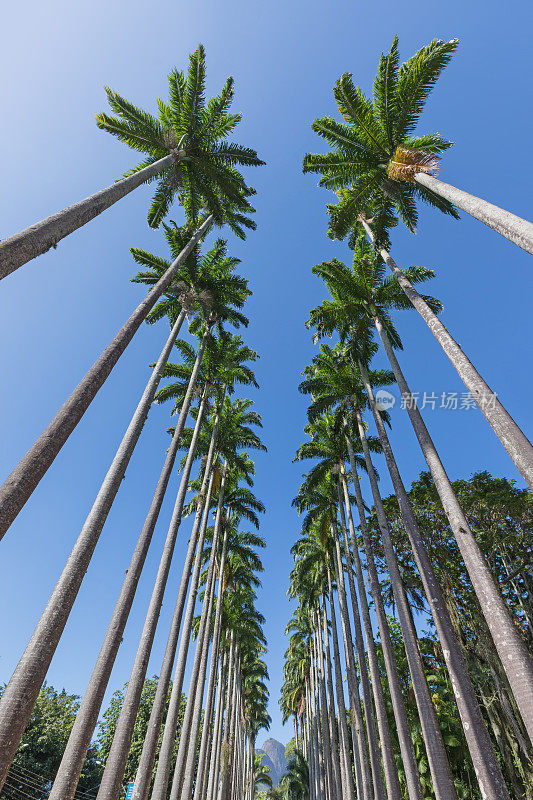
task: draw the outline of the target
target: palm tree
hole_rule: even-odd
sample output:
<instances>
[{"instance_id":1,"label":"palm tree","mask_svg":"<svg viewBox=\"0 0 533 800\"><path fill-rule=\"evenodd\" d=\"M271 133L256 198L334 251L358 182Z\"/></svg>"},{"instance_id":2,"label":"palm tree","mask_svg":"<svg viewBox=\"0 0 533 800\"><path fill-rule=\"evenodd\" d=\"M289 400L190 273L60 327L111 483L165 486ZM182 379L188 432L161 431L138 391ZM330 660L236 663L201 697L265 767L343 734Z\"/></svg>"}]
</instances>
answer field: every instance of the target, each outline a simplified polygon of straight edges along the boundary
<instances>
[{"instance_id":1,"label":"palm tree","mask_svg":"<svg viewBox=\"0 0 533 800\"><path fill-rule=\"evenodd\" d=\"M417 644L417 635L409 606L405 595L395 554L392 545L388 547L389 540L388 531L384 530L382 534L385 548L387 553L387 563L400 619L415 695L423 729L424 737L433 779L434 787L438 797L453 797L455 792L443 742ZM332 492L330 503L333 507L335 500Z\"/></svg>"},{"instance_id":2,"label":"palm tree","mask_svg":"<svg viewBox=\"0 0 533 800\"><path fill-rule=\"evenodd\" d=\"M533 691L533 664L469 526L437 451L416 404L408 402L406 408L467 568L479 601L525 722L533 734L533 711L529 699ZM355 327L360 333L362 328L373 323L379 335L403 396L410 397L410 391L393 350L401 346L401 341L392 324L389 313L390 308L413 308L395 281L383 278L384 266L379 255L369 253L368 247L362 238L356 243L353 271L337 261L315 267L314 271L324 278L333 298L332 302L311 312L311 320L316 320L320 331L329 332L334 324L342 336ZM467 738L479 731L480 741L475 747L488 770L484 782L499 781L498 792L504 791L503 777L499 780L496 759L462 658L454 665L456 686L461 696L459 707L467 725ZM413 282L421 282L432 276L431 271L418 267L407 270ZM449 619L444 624L443 637L454 636ZM439 310L439 303L426 295L425 300L435 310ZM423 560L428 560L424 546L419 551ZM454 648L443 643L445 653L452 653ZM404 500L405 513L411 516L409 503ZM413 517L408 526L414 532L416 525ZM430 593L433 600L437 597L431 588ZM399 480L398 489L403 493Z\"/></svg>"},{"instance_id":3,"label":"palm tree","mask_svg":"<svg viewBox=\"0 0 533 800\"><path fill-rule=\"evenodd\" d=\"M270 767L263 763L264 754L255 754L254 756L254 771L253 775L254 787L254 795L257 791L259 786L264 785L271 789L274 787L270 773L271 772Z\"/></svg>"},{"instance_id":4,"label":"palm tree","mask_svg":"<svg viewBox=\"0 0 533 800\"><path fill-rule=\"evenodd\" d=\"M295 749L287 765L287 770L286 774L282 779L282 784L285 791L287 800L309 800L309 772L307 762L301 750Z\"/></svg>"},{"instance_id":5,"label":"palm tree","mask_svg":"<svg viewBox=\"0 0 533 800\"><path fill-rule=\"evenodd\" d=\"M319 184L339 191L340 201L336 214L340 225L347 226L377 200L381 207L394 206L410 230L416 231L416 200L420 199L444 212L457 217L455 205L527 251L533 254L533 224L464 191L443 182L433 176L440 161L440 154L453 144L437 134L413 135L426 101L445 66L449 63L458 45L457 38L446 42L435 39L400 66L397 36L388 54L382 54L373 88L373 100L369 100L358 87L354 86L350 72L343 74L335 84L334 95L345 125L327 117L314 120L313 130L327 140L334 150L326 155L305 155L303 171L323 173Z\"/></svg>"},{"instance_id":6,"label":"palm tree","mask_svg":"<svg viewBox=\"0 0 533 800\"><path fill-rule=\"evenodd\" d=\"M146 159L128 171L122 180L2 241L0 245L0 279L11 273L28 261L54 247L65 237L81 227L139 186L158 178L158 184L148 215L149 224L156 228L166 215L176 193L185 203L191 219L195 219L203 202L208 202L213 212L220 209L220 194L239 203L243 178L235 171L234 166L255 166L263 164L254 150L225 141L243 116L230 113L233 96L233 78L228 78L220 94L205 103L205 52L202 44L190 56L188 74L174 69L168 77L169 102L158 99L159 119L139 108L106 86L106 92L114 117L104 113L96 115L98 127L112 134L133 149L146 154Z\"/></svg>"},{"instance_id":7,"label":"palm tree","mask_svg":"<svg viewBox=\"0 0 533 800\"><path fill-rule=\"evenodd\" d=\"M10 744L0 762L0 784L15 752L75 600L82 581L139 436L174 342L169 339L81 531L78 539L33 635L2 698L2 723L0 727L0 743L6 735ZM174 439L174 457L196 385L196 379L213 323L230 319L235 324L247 324L247 320L237 309L242 306L249 292L245 281L232 274L236 261L226 258L225 244L219 241L199 265L189 264L185 274L190 282L188 309L199 308L199 319L190 325L203 326L201 343L193 364ZM88 706L83 708L75 735L71 737L64 767L60 772L61 787L58 791L62 797L74 792L97 719L99 709L130 608L163 497L157 489L158 498L149 511L149 521L141 533L144 542L134 556L134 569L127 581L127 589L120 599L112 627L86 695ZM175 304L167 307L172 323L172 333L180 325L185 313L183 307L178 314ZM166 462L162 476L166 488L174 458ZM220 291L217 291L217 277L220 277Z\"/></svg>"}]
</instances>

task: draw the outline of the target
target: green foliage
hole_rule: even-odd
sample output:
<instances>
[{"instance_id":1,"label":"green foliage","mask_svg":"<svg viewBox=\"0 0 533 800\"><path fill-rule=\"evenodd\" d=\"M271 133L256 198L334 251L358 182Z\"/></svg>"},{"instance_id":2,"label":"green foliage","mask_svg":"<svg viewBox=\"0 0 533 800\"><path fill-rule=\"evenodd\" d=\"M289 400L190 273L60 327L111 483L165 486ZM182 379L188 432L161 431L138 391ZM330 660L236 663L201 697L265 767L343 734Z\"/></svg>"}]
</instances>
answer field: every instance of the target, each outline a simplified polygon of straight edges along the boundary
<instances>
[{"instance_id":1,"label":"green foliage","mask_svg":"<svg viewBox=\"0 0 533 800\"><path fill-rule=\"evenodd\" d=\"M319 186L338 192L338 205L327 205L330 216L330 233L332 237L344 238L357 226L359 216L378 217L378 239L382 244L388 241L387 226L395 224L392 213L393 208L412 233L416 231L417 219L416 201L421 200L454 217L458 216L453 206L424 187L412 182L415 172L433 172L439 161L438 155L450 147L452 143L437 134L413 135L426 102L445 66L449 63L459 43L456 39L446 42L435 39L400 66L397 36L388 52L381 55L373 87L372 99L367 98L359 87L354 86L351 73L344 73L335 84L334 96L344 123L339 123L329 117L317 118L311 126L333 149L325 154L307 154L303 160L304 172L320 173ZM398 148L412 152L417 169L402 172L391 169Z\"/></svg>"},{"instance_id":2,"label":"green foliage","mask_svg":"<svg viewBox=\"0 0 533 800\"><path fill-rule=\"evenodd\" d=\"M174 162L156 177L157 185L148 214L148 222L153 227L158 227L169 212L172 203L176 197L185 210L188 220L196 226L202 213L213 213L218 224L228 223L237 235L244 236L244 228L254 226L245 216L253 211L248 199L253 192L247 185L237 168L263 165L255 150L225 140L241 120L241 114L230 114L233 97L233 78L228 78L219 95L205 102L206 65L204 47L200 45L190 56L187 75L175 69L168 75L169 102L157 98L158 118L139 108L106 86L109 105L115 116L102 113L96 115L98 127L110 133L130 147L147 155L146 159L125 174L130 175L170 154Z\"/></svg>"},{"instance_id":3,"label":"green foliage","mask_svg":"<svg viewBox=\"0 0 533 800\"><path fill-rule=\"evenodd\" d=\"M9 800L19 800L20 796L38 800L44 800L48 797L79 707L78 696L68 694L64 689L60 692L45 683L40 693L0 796ZM93 790L98 786L103 768L98 762L98 752L92 745L89 750L79 784L79 791ZM0 687L0 697L4 688Z\"/></svg>"},{"instance_id":4,"label":"green foliage","mask_svg":"<svg viewBox=\"0 0 533 800\"><path fill-rule=\"evenodd\" d=\"M530 800L533 796L533 756L501 664L437 493L429 473L423 472L413 484L409 496L424 542L444 595L449 614L464 655L511 796ZM486 472L478 472L468 480L454 481L453 486L472 530L524 638L531 648L533 641L531 623L533 616L532 598L533 578L533 499L529 491L517 489L513 480L492 477ZM438 643L431 633L420 641L427 673L456 780L460 786L460 797L478 797L476 783L451 689ZM384 503L393 541L401 567L403 582L413 605L418 606L431 622L421 585L395 496L390 496ZM374 512L370 520L373 545L379 568L386 575L377 519ZM386 576L383 585L385 599L391 600L390 588ZM418 730L419 723L413 715L412 728ZM409 687L404 683L405 693L409 696ZM405 664L401 661L406 682Z\"/></svg>"}]
</instances>

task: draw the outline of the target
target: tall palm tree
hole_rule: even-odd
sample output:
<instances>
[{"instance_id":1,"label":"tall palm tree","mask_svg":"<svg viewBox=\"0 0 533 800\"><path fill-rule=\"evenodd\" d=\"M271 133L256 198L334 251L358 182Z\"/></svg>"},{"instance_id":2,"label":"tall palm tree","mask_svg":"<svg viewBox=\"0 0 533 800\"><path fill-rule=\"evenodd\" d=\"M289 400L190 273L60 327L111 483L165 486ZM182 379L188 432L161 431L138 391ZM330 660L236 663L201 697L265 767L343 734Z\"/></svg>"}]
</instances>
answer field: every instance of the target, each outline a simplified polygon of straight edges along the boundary
<instances>
[{"instance_id":1,"label":"tall palm tree","mask_svg":"<svg viewBox=\"0 0 533 800\"><path fill-rule=\"evenodd\" d=\"M533 664L466 519L437 451L416 404L407 402L406 406L410 420L428 465L484 614L526 725L533 732L533 709L529 700L533 691ZM403 396L410 397L410 391L393 350L402 344L390 318L390 308L413 308L394 279L384 279L384 265L379 255L371 253L365 241L361 237L356 244L353 270L337 261L315 267L314 271L323 277L332 295L332 301L311 312L311 319L316 321L321 331L329 332L334 324L343 337L355 328L361 333L362 327L374 324L381 340ZM462 658L456 662L455 684L460 694L459 707L467 726L467 739L479 733L479 743L473 745L479 752L479 758L486 766L485 783L498 782L498 792L504 791L503 777L499 778L496 759ZM421 282L432 276L431 271L416 266L408 271L413 282ZM446 612L443 635L455 637ZM440 304L427 295L424 300L437 311ZM404 499L405 513L412 517L409 503ZM409 525L416 539L414 516ZM419 551L423 559L427 561L427 554L423 546ZM442 644L446 652L453 653L453 647ZM431 598L437 598L432 589Z\"/></svg>"},{"instance_id":2,"label":"tall palm tree","mask_svg":"<svg viewBox=\"0 0 533 800\"><path fill-rule=\"evenodd\" d=\"M388 54L382 54L373 88L373 99L369 100L358 87L354 86L351 73L344 73L335 84L334 95L345 123L339 123L328 117L316 119L311 127L335 149L326 155L305 155L303 171L323 173L319 184L339 191L340 203L337 212L339 223L347 225L376 200L383 206L394 206L410 230L416 230L416 200L420 199L444 212L457 217L455 205L527 251L533 254L533 224L464 191L436 179L434 173L440 161L440 154L453 144L436 133L413 136L426 101L445 66L449 63L458 45L457 38L447 42L435 39L400 66L397 36Z\"/></svg>"},{"instance_id":3,"label":"tall palm tree","mask_svg":"<svg viewBox=\"0 0 533 800\"><path fill-rule=\"evenodd\" d=\"M332 572L334 568L333 538L330 531L333 527L333 512L334 504L332 500L327 488L322 492L309 493L301 490L294 502L299 509L308 511L302 527L309 535L298 541L293 550L297 557L291 577L295 587L292 591L301 593L307 599L309 591L314 593L318 590L329 597L333 646L333 656L338 715L341 764L342 795L353 798L354 794L346 714L334 600L333 593ZM359 696L354 689L354 669L347 668L350 678L349 688L355 773L358 796L362 797L364 781L368 785L369 777L368 756L362 736L361 713L356 713ZM340 609L343 619L343 633L347 632L347 623L345 617L346 608L344 602ZM347 665L351 663L348 641L345 637L345 649ZM314 586L301 577L314 572Z\"/></svg>"},{"instance_id":4,"label":"tall palm tree","mask_svg":"<svg viewBox=\"0 0 533 800\"><path fill-rule=\"evenodd\" d=\"M256 645L263 641L259 634L264 618L254 609L255 593L254 589L260 584L256 574L263 570L262 564L254 548L263 548L266 544L259 535L240 532L238 528L240 520L234 515L226 527L225 540L227 559L223 562L224 548L220 563L220 579L223 583L227 599L221 598L221 609L225 601L230 617L236 605L241 615L251 614L254 630L250 630L250 619L247 620L247 639L244 635L243 621L241 620L238 637L240 648L240 667L242 675L242 719L251 723L250 716L254 710L250 705L250 697L253 693L256 714L261 715L261 699L266 698L267 690L262 678L268 676L265 665L259 660ZM190 797L192 792L192 782L194 778L194 764L200 720L202 690L200 686L196 694L196 724L192 731L188 747L188 759L186 772L181 790L181 797ZM200 757L196 777L196 783L204 781L203 772L208 766ZM245 769L238 777L243 792L242 779ZM204 732L208 709L207 704L204 719ZM173 782L176 790L179 784L179 778ZM171 796L180 796L173 788ZM229 495L227 499L228 507L232 507ZM247 731L244 727L241 731L243 738ZM245 643L254 645L247 648ZM249 735L253 732L250 726Z\"/></svg>"},{"instance_id":5,"label":"tall palm tree","mask_svg":"<svg viewBox=\"0 0 533 800\"><path fill-rule=\"evenodd\" d=\"M455 792L450 769L429 688L418 648L416 631L401 579L396 557L392 545L388 547L389 542L388 531L384 530L382 534L387 553L387 562L399 615L414 691L419 712L435 790L439 798L453 797ZM330 504L335 504L334 496L331 492ZM312 516L317 512L311 510Z\"/></svg>"},{"instance_id":6,"label":"tall palm tree","mask_svg":"<svg viewBox=\"0 0 533 800\"><path fill-rule=\"evenodd\" d=\"M0 279L11 273L28 261L54 247L64 238L85 224L142 184L158 179L158 184L148 215L149 224L156 228L166 215L176 193L184 201L192 219L196 219L199 207L207 200L213 211L220 210L220 194L236 202L240 201L242 180L234 166L256 166L262 163L253 149L225 141L240 121L243 115L231 113L234 83L232 77L228 78L220 94L205 103L205 50L200 44L196 51L190 55L188 74L174 69L168 77L169 89L169 102L158 99L159 114L157 119L106 87L110 107L116 116L100 113L96 117L98 127L112 134L133 149L146 154L146 159L131 169L116 183L0 242Z\"/></svg>"}]
</instances>

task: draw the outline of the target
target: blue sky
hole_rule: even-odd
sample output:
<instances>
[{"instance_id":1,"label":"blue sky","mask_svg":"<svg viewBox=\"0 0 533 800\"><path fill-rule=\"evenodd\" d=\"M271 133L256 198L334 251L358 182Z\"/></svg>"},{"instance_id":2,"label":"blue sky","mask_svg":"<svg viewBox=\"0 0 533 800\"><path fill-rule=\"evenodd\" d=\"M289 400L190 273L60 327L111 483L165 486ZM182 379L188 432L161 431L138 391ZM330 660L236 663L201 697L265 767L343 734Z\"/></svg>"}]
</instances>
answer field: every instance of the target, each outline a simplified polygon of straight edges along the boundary
<instances>
[{"instance_id":1,"label":"blue sky","mask_svg":"<svg viewBox=\"0 0 533 800\"><path fill-rule=\"evenodd\" d=\"M290 464L305 424L306 400L296 393L301 370L315 352L304 326L309 308L320 303L324 291L309 269L323 259L348 257L347 245L327 239L324 205L330 196L300 171L303 153L324 149L309 127L313 117L336 113L331 88L341 72L350 71L365 91L370 88L379 55L398 32L403 59L432 38L460 38L460 48L426 108L419 132L436 130L457 143L442 162L441 177L531 220L531 174L528 144L533 116L530 100L530 3L462 2L417 5L273 0L269 3L203 0L193 3L53 0L46 4L11 4L3 10L3 26L0 146L4 154L0 230L2 238L114 181L137 157L95 126L94 113L106 109L104 83L145 108L155 110L155 96L166 96L166 75L174 66L185 67L188 54L201 40L207 49L208 94L218 91L228 73L236 77L236 108L244 113L237 140L256 148L269 165L254 171L258 230L244 243L230 239L230 252L239 256L254 293L249 303L247 341L262 355L256 371L262 388L252 395L263 418L268 454L257 457L256 491L268 508L260 529L268 542L259 606L267 618L273 737L286 741L277 704L289 608L285 593L291 561L288 551L298 532L298 518L289 505L298 487L301 466ZM0 475L9 473L141 297L142 288L128 281L135 271L128 247L139 246L165 254L162 233L148 229L144 218L151 189L144 186L58 246L0 283L0 368L2 373ZM66 560L134 408L166 333L166 327L143 327L0 546L1 682L8 679ZM532 258L471 218L455 221L424 208L416 237L398 228L392 244L398 264L431 266L438 273L429 290L445 303L443 319L520 425L531 432L530 305ZM156 406L152 412L107 523L49 673L49 683L79 694L84 690L161 467L170 409ZM480 469L515 478L517 472L478 411L429 410L425 416L451 477L465 477ZM406 348L400 359L414 391L460 392L465 388L414 311L396 319ZM161 517L110 685L110 691L122 685L128 676L170 514L175 478ZM394 409L392 438L406 484L425 466L404 411ZM181 536L149 673L158 672L187 536ZM380 462L384 492L391 489ZM176 207L169 217L181 221L181 210Z\"/></svg>"}]
</instances>

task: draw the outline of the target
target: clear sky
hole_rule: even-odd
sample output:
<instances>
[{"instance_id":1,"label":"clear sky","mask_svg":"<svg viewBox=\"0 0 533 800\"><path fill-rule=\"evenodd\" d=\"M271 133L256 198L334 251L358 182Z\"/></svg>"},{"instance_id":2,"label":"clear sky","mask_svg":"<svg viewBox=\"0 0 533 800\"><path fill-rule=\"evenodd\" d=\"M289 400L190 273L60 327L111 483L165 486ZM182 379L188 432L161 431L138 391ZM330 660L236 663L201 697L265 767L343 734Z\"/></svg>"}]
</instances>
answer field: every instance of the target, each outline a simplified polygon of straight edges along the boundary
<instances>
[{"instance_id":1,"label":"clear sky","mask_svg":"<svg viewBox=\"0 0 533 800\"><path fill-rule=\"evenodd\" d=\"M531 220L531 194L531 3L475 0L409 4L303 0L259 2L199 0L193 3L131 0L52 0L46 3L7 3L2 12L0 148L3 155L0 237L4 237L109 184L137 160L135 154L96 127L93 114L106 108L105 83L146 109L155 110L155 96L166 96L166 75L174 66L185 67L188 55L201 41L207 49L208 95L218 91L228 73L236 79L236 108L245 114L236 139L257 149L269 166L254 170L258 229L245 243L230 241L254 292L246 341L262 354L257 369L261 390L252 394L263 417L268 454L257 457L256 491L268 508L260 528L268 543L259 607L267 618L273 736L286 742L291 733L282 729L278 702L289 605L285 596L291 562L288 550L298 533L298 518L289 505L298 487L301 466L290 464L305 424L306 400L296 393L301 371L315 351L304 325L309 309L321 301L324 291L309 269L323 259L349 257L345 244L327 240L324 205L331 197L300 171L303 153L324 149L309 127L313 117L336 113L331 87L342 72L351 71L357 84L369 91L379 55L399 33L402 59L433 38L460 38L460 48L427 106L419 132L437 131L457 144L445 157L439 176ZM144 187L0 284L1 477L12 469L142 296L142 288L128 281L135 271L128 247L139 246L165 254L162 233L148 229L145 216L151 189ZM122 435L167 332L166 326L143 327L0 546L0 681L8 680L70 551ZM429 289L445 303L443 319L517 421L531 434L531 295L533 268L531 257L472 219L457 221L423 209L417 237L398 229L392 242L398 264L432 266L438 274ZM170 409L156 406L152 412L107 523L49 673L49 683L79 694L84 690L161 467ZM427 410L426 418L452 479L481 469L516 478L515 469L478 410ZM396 318L406 348L400 359L414 391L463 392L463 386L421 320L414 312ZM165 504L110 685L111 692L127 680L170 515L171 491ZM394 409L392 440L407 485L425 466L404 411ZM149 673L158 673L188 530L186 526L177 552ZM169 216L180 222L183 214L177 206ZM391 491L381 463L383 491Z\"/></svg>"}]
</instances>

